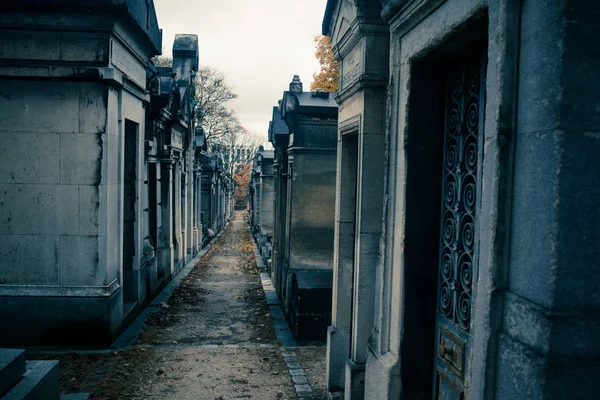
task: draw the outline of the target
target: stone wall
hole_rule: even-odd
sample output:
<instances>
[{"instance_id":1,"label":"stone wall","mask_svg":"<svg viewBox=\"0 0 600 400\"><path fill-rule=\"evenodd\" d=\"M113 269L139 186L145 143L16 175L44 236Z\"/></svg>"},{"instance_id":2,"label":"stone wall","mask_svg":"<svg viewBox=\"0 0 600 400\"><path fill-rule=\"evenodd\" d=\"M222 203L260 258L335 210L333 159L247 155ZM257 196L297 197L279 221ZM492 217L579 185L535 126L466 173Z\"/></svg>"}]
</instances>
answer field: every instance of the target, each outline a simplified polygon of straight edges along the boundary
<instances>
[{"instance_id":1,"label":"stone wall","mask_svg":"<svg viewBox=\"0 0 600 400\"><path fill-rule=\"evenodd\" d=\"M153 80L159 75L146 63L160 50L160 36L152 2L128 1L119 6L98 0L83 7L58 0L50 2L29 1L0 6L0 139L0 185L4 194L0 207L0 296L1 343L10 345L87 344L109 343L147 303L199 249L192 239L194 196L192 182L193 149L190 145L189 102L191 91L174 93L169 86L148 95L148 79ZM178 84L171 79L170 84L188 88L191 71L181 71ZM161 94L182 112L176 115L163 107ZM168 144L169 151L179 152L177 164L162 152L162 144ZM171 230L173 221L177 222L175 231ZM178 247L173 247L173 234ZM165 125L173 128L165 133ZM197 37L195 50L197 67Z\"/></svg>"},{"instance_id":2,"label":"stone wall","mask_svg":"<svg viewBox=\"0 0 600 400\"><path fill-rule=\"evenodd\" d=\"M333 324L328 343L328 390L344 390L346 399L426 398L444 393L457 397L490 399L594 397L594 382L600 370L593 338L597 336L597 301L593 291L600 279L594 260L599 246L595 227L598 179L585 171L593 170L592 154L596 154L597 106L597 57L593 40L600 16L591 2L563 1L559 2L460 0L418 2L398 0L354 2L331 0L327 6L323 32L332 36L336 56L340 61L340 143L338 147L337 212ZM474 198L472 236L466 242L457 242L461 260L473 253L473 263L440 263L449 220L439 210L455 200L444 171L450 169L447 137L454 134L455 121L459 136L468 131L479 147L462 172L475 165L473 186L461 186L460 203ZM382 147L370 156L365 151L367 132L386 134L382 216L347 212L346 207L361 204L359 187L367 181L361 166L376 164ZM362 250L344 224L368 222L372 229L380 219L382 239ZM460 102L465 92L465 107L456 112L473 112L456 120L444 114L452 110L450 98ZM371 269L348 256L353 251L366 252L376 267ZM353 328L369 326L373 322L368 340ZM389 32L389 57L382 49ZM474 187L473 197L465 196L462 189ZM343 304L353 301L352 316ZM357 187L356 200L346 187ZM448 314L446 299L457 312ZM344 375L342 361L350 349ZM455 231L464 240L463 225ZM385 94L374 89L381 81ZM385 104L385 114L375 112ZM368 123L367 113L377 117ZM452 303L454 297L468 301ZM445 297L446 289L457 292ZM352 282L346 271L354 271Z\"/></svg>"}]
</instances>

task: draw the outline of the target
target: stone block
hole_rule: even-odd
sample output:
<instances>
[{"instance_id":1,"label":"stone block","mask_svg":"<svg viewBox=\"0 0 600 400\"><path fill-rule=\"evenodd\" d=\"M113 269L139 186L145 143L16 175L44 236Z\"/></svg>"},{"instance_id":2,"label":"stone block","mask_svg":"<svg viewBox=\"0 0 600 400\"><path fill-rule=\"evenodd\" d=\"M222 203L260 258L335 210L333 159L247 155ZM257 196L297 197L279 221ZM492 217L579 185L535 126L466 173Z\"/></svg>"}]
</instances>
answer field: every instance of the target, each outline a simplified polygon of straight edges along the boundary
<instances>
[{"instance_id":1,"label":"stone block","mask_svg":"<svg viewBox=\"0 0 600 400\"><path fill-rule=\"evenodd\" d=\"M511 291L549 309L551 305L554 279L552 266L555 262L551 250L554 246L554 217L553 206L555 202L556 185L555 172L558 168L559 148L562 133L554 132L536 134L520 134L516 139L514 170L514 183L512 209L511 239L509 286Z\"/></svg>"},{"instance_id":2,"label":"stone block","mask_svg":"<svg viewBox=\"0 0 600 400\"><path fill-rule=\"evenodd\" d=\"M555 220L554 231L556 243L553 249L555 266L556 288L554 295L554 308L562 310L573 310L596 313L600 310L600 268L597 261L600 257L600 230L597 225L600 218L600 176L597 172L600 168L600 132L567 131L560 136L559 161L555 177L556 181L556 197L553 207L555 211Z\"/></svg>"},{"instance_id":3,"label":"stone block","mask_svg":"<svg viewBox=\"0 0 600 400\"><path fill-rule=\"evenodd\" d=\"M295 376L305 376L305 373L303 369L291 369L293 370L289 370L290 375Z\"/></svg>"},{"instance_id":4,"label":"stone block","mask_svg":"<svg viewBox=\"0 0 600 400\"><path fill-rule=\"evenodd\" d=\"M99 186L93 186L81 185L79 188L79 235L98 235L100 222L99 217L100 200L99 195Z\"/></svg>"},{"instance_id":5,"label":"stone block","mask_svg":"<svg viewBox=\"0 0 600 400\"><path fill-rule=\"evenodd\" d=\"M117 136L119 135L119 90L111 86L108 88L107 97L107 112L106 133L108 133Z\"/></svg>"},{"instance_id":6,"label":"stone block","mask_svg":"<svg viewBox=\"0 0 600 400\"><path fill-rule=\"evenodd\" d=\"M2 112L0 119L0 132L37 132L74 133L79 131L79 83L60 81L27 81L0 79L0 108ZM27 121L26 125L22 121Z\"/></svg>"},{"instance_id":7,"label":"stone block","mask_svg":"<svg viewBox=\"0 0 600 400\"><path fill-rule=\"evenodd\" d=\"M106 33L75 32L63 31L61 34L61 43L60 60L63 61L96 63L104 65L108 64L109 35Z\"/></svg>"},{"instance_id":8,"label":"stone block","mask_svg":"<svg viewBox=\"0 0 600 400\"><path fill-rule=\"evenodd\" d=\"M351 360L347 360L346 364L345 373L345 397L354 400L361 400L365 398L365 365L356 363Z\"/></svg>"},{"instance_id":9,"label":"stone block","mask_svg":"<svg viewBox=\"0 0 600 400\"><path fill-rule=\"evenodd\" d=\"M108 86L96 83L85 83L80 85L79 92L79 105L80 109L79 120L79 133L83 134L88 133L95 134L107 132L107 120L108 114L107 110L108 104Z\"/></svg>"},{"instance_id":10,"label":"stone block","mask_svg":"<svg viewBox=\"0 0 600 400\"><path fill-rule=\"evenodd\" d=\"M0 132L0 183L34 183L55 184L59 183L59 134L35 133L13 133L7 132L3 134Z\"/></svg>"},{"instance_id":11,"label":"stone block","mask_svg":"<svg viewBox=\"0 0 600 400\"><path fill-rule=\"evenodd\" d=\"M106 236L99 236L98 239L99 259L98 264L106 270L106 283L108 284L117 279L120 269L120 256L122 243L118 234L114 233Z\"/></svg>"},{"instance_id":12,"label":"stone block","mask_svg":"<svg viewBox=\"0 0 600 400\"><path fill-rule=\"evenodd\" d=\"M55 360L33 360L27 362L26 371L19 382L8 391L2 398L6 400L22 400L37 399L60 400L60 385L59 362Z\"/></svg>"},{"instance_id":13,"label":"stone block","mask_svg":"<svg viewBox=\"0 0 600 400\"><path fill-rule=\"evenodd\" d=\"M368 88L364 90L364 105L362 127L362 131L364 136L377 135L384 135L385 125L384 126L385 106L385 102L386 100L384 88Z\"/></svg>"},{"instance_id":14,"label":"stone block","mask_svg":"<svg viewBox=\"0 0 600 400\"><path fill-rule=\"evenodd\" d=\"M293 382L297 385L307 385L308 383L306 376L296 375L294 376L292 376L292 378Z\"/></svg>"},{"instance_id":15,"label":"stone block","mask_svg":"<svg viewBox=\"0 0 600 400\"><path fill-rule=\"evenodd\" d=\"M328 327L327 342L326 365L326 386L328 391L333 392L344 390L345 384L345 368L346 362L350 353L350 334L349 329L337 329L332 326Z\"/></svg>"},{"instance_id":16,"label":"stone block","mask_svg":"<svg viewBox=\"0 0 600 400\"><path fill-rule=\"evenodd\" d=\"M61 32L55 31L19 30L14 30L4 29L0 35L0 54L2 59L11 60L33 60L56 61L60 60L61 50L61 45L60 40L61 36Z\"/></svg>"},{"instance_id":17,"label":"stone block","mask_svg":"<svg viewBox=\"0 0 600 400\"><path fill-rule=\"evenodd\" d=\"M384 162L386 145L384 136L380 135L364 135L363 140L361 176L359 178L359 191L360 195L359 210L359 224L361 233L378 233L382 231L383 206L384 190Z\"/></svg>"},{"instance_id":18,"label":"stone block","mask_svg":"<svg viewBox=\"0 0 600 400\"><path fill-rule=\"evenodd\" d=\"M333 291L334 294L332 311L333 323L336 329L349 329L351 318L353 278L355 241L354 223L338 223L336 242L334 248L334 268Z\"/></svg>"},{"instance_id":19,"label":"stone block","mask_svg":"<svg viewBox=\"0 0 600 400\"><path fill-rule=\"evenodd\" d=\"M59 258L60 274L60 281L61 285L70 286L100 286L106 284L106 266L99 265L99 238L96 236L60 236L60 254Z\"/></svg>"},{"instance_id":20,"label":"stone block","mask_svg":"<svg viewBox=\"0 0 600 400\"><path fill-rule=\"evenodd\" d=\"M0 268L0 283L9 284L38 284L51 285L59 283L58 259L59 255L59 241L57 236L49 235L2 235L0 238L0 257L2 268Z\"/></svg>"},{"instance_id":21,"label":"stone block","mask_svg":"<svg viewBox=\"0 0 600 400\"><path fill-rule=\"evenodd\" d=\"M375 280L379 257L379 252L380 234L361 234L358 237L356 245L356 255L355 259L357 264L354 271L353 296L354 303L352 308L353 316L353 327L352 336L353 347L352 358L355 362L363 364L366 362L368 338L372 331L375 311Z\"/></svg>"},{"instance_id":22,"label":"stone block","mask_svg":"<svg viewBox=\"0 0 600 400\"><path fill-rule=\"evenodd\" d=\"M78 233L78 187L71 185L41 185L37 184L23 185L0 184L0 194L3 198L0 203L0 234L55 235L69 235Z\"/></svg>"},{"instance_id":23,"label":"stone block","mask_svg":"<svg viewBox=\"0 0 600 400\"><path fill-rule=\"evenodd\" d=\"M295 387L297 393L299 397L307 397L312 395L312 391L311 387L307 384L296 384Z\"/></svg>"},{"instance_id":24,"label":"stone block","mask_svg":"<svg viewBox=\"0 0 600 400\"><path fill-rule=\"evenodd\" d=\"M336 196L337 220L341 222L354 224L356 216L356 194L358 163L358 141L356 136L344 137L339 147L341 151L338 157L338 165L337 178L340 182L336 182Z\"/></svg>"},{"instance_id":25,"label":"stone block","mask_svg":"<svg viewBox=\"0 0 600 400\"><path fill-rule=\"evenodd\" d=\"M60 183L66 184L99 185L101 180L102 156L103 141L107 135L98 134L94 135L74 134L64 133L60 135Z\"/></svg>"},{"instance_id":26,"label":"stone block","mask_svg":"<svg viewBox=\"0 0 600 400\"><path fill-rule=\"evenodd\" d=\"M122 292L119 287L110 297L32 297L24 296L20 297L12 296L0 297L0 321L11 321L12 326L11 330L3 330L3 334L0 338L0 345L14 346L37 345L59 345L108 344L113 341L123 318L123 301Z\"/></svg>"},{"instance_id":27,"label":"stone block","mask_svg":"<svg viewBox=\"0 0 600 400\"><path fill-rule=\"evenodd\" d=\"M99 207L99 235L107 235L116 234L120 228L120 222L119 218L120 212L120 197L122 186L114 184L112 185L101 185L98 187Z\"/></svg>"},{"instance_id":28,"label":"stone block","mask_svg":"<svg viewBox=\"0 0 600 400\"><path fill-rule=\"evenodd\" d=\"M380 357L376 356L370 347L369 349L365 373L365 393L369 393L369 399L378 400L383 400L395 398L401 398L402 394L400 382L400 368L398 358L392 354L388 353Z\"/></svg>"},{"instance_id":29,"label":"stone block","mask_svg":"<svg viewBox=\"0 0 600 400\"><path fill-rule=\"evenodd\" d=\"M121 155L123 152L123 146L122 148L123 138L114 134L106 134L102 136L102 154L101 177L101 184L112 185L120 183L122 180L120 175Z\"/></svg>"},{"instance_id":30,"label":"stone block","mask_svg":"<svg viewBox=\"0 0 600 400\"><path fill-rule=\"evenodd\" d=\"M562 96L561 81L561 58L557 55L562 53L563 40L561 8L559 3L545 4L529 1L523 3L520 37L518 101L519 111L517 125L518 132L531 132L558 129L560 125Z\"/></svg>"},{"instance_id":31,"label":"stone block","mask_svg":"<svg viewBox=\"0 0 600 400\"><path fill-rule=\"evenodd\" d=\"M498 362L496 373L496 390L495 399L501 400L518 399L540 399L545 398L543 394L544 371L547 365L546 360L537 353L532 351L528 348L504 335L499 337Z\"/></svg>"},{"instance_id":32,"label":"stone block","mask_svg":"<svg viewBox=\"0 0 600 400\"><path fill-rule=\"evenodd\" d=\"M18 382L21 377L26 371L26 356L24 350L14 349L0 349L0 397L11 387Z\"/></svg>"}]
</instances>

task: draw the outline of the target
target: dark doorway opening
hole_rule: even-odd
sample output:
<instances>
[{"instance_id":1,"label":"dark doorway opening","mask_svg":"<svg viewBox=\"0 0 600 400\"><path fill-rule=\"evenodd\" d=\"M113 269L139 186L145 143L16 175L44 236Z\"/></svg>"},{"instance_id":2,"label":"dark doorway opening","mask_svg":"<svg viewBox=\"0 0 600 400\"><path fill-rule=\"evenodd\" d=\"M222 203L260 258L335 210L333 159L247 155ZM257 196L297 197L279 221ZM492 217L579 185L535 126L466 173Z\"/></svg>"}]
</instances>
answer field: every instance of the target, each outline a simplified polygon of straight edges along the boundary
<instances>
[{"instance_id":1,"label":"dark doorway opening","mask_svg":"<svg viewBox=\"0 0 600 400\"><path fill-rule=\"evenodd\" d=\"M357 208L358 150L359 140L358 131L354 131L349 133L342 135L342 154L340 192L340 221L339 232L340 240L348 241L343 246L353 250L342 257L342 254L338 254L338 258L339 268L343 268L343 274L348 277L348 283L351 288L350 308L348 316L349 330L351 338L355 325L354 317L355 305L355 280L356 278L355 247L357 236ZM352 348L353 344L351 339L351 346L349 346L348 358L352 357Z\"/></svg>"},{"instance_id":2,"label":"dark doorway opening","mask_svg":"<svg viewBox=\"0 0 600 400\"><path fill-rule=\"evenodd\" d=\"M158 209L157 176L157 162L148 162L148 198L149 238L149 242L156 252L158 248ZM159 279L164 276L164 271L160 268L157 273Z\"/></svg>"},{"instance_id":3,"label":"dark doorway opening","mask_svg":"<svg viewBox=\"0 0 600 400\"><path fill-rule=\"evenodd\" d=\"M137 144L139 132L139 125L129 120L125 120L124 157L123 182L124 187L123 220L123 279L124 301L126 305L131 305L138 299L137 292L136 277L134 273L135 253L136 204L137 202L137 178L138 174L137 167L138 160L137 153ZM124 309L124 314L128 311Z\"/></svg>"},{"instance_id":4,"label":"dark doorway opening","mask_svg":"<svg viewBox=\"0 0 600 400\"><path fill-rule=\"evenodd\" d=\"M446 301L445 294L440 292L440 274L447 266L445 255L448 248L455 249L455 245L441 241L442 233L459 237L463 229L461 211L464 207L461 198L469 194L460 186L465 174L474 172L465 167L449 168L447 163L454 165L452 158L456 150L457 161L471 147L471 143L457 136L456 143L449 144L447 132L457 124L469 124L469 103L455 105L448 102L455 92L469 86L467 75L460 75L466 86L455 87L453 77L457 72L456 66L474 59L481 60L485 57L486 30L487 20L483 18L474 22L457 37L448 41L422 58L412 60L407 137L405 143L407 173L404 260L404 317L403 325L411 328L404 331L401 344L402 372L402 385L405 398L462 398L467 377L467 364L463 363L468 353L468 341L448 341L459 336L449 331L448 340L440 342L439 313ZM453 365L457 378L445 380L440 391L438 366L447 362ZM444 205L449 202L457 205L452 218L440 220ZM455 253L451 269L457 270L462 259L461 251ZM460 280L452 279L448 283L451 292L454 287L460 288ZM457 220L456 231L443 221ZM448 170L453 170L457 182L448 180ZM478 83L485 89L485 74ZM483 113L478 113L477 117L483 125ZM461 293L451 293L450 296L457 296ZM484 64L474 63L481 68Z\"/></svg>"}]
</instances>

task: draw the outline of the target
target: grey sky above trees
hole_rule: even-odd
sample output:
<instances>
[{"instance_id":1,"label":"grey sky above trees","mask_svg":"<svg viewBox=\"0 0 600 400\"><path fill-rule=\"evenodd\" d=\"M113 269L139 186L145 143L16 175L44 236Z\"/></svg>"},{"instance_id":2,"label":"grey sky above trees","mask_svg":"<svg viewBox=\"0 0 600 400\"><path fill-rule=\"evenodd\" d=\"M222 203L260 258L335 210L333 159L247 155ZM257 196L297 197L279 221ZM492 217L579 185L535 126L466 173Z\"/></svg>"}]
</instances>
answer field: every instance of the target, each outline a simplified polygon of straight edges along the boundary
<instances>
[{"instance_id":1,"label":"grey sky above trees","mask_svg":"<svg viewBox=\"0 0 600 400\"><path fill-rule=\"evenodd\" d=\"M199 35L200 61L201 66L211 66L224 73L227 83L231 85L238 97L230 103L244 127L253 132L266 136L273 106L287 87L294 74L299 74L307 91L312 80L312 74L320 68L314 56L314 36L319 34L326 0L304 0L300 1L284 0L230 0L208 1L178 0L154 0L160 26L163 30L163 55L170 56L174 35L178 33L194 33Z\"/></svg>"}]
</instances>

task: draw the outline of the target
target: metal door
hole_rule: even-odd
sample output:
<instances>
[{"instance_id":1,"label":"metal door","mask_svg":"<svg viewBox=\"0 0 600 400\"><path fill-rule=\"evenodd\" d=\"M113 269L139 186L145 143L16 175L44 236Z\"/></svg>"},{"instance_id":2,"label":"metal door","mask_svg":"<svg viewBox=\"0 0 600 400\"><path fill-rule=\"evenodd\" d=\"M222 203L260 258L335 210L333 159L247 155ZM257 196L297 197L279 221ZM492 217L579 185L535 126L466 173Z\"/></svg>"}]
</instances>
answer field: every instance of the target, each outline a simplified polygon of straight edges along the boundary
<instances>
[{"instance_id":1,"label":"metal door","mask_svg":"<svg viewBox=\"0 0 600 400\"><path fill-rule=\"evenodd\" d=\"M434 375L434 399L464 399L468 358L471 342L471 312L474 301L474 285L477 275L478 221L481 163L483 155L483 129L485 77L485 62L480 52L449 68L445 83L444 138L444 149L438 275L438 294L436 320Z\"/></svg>"}]
</instances>

